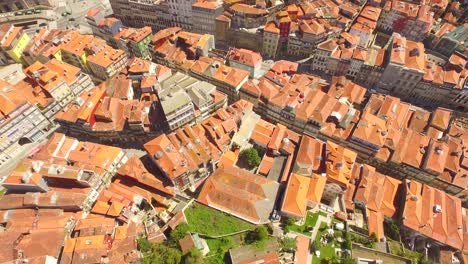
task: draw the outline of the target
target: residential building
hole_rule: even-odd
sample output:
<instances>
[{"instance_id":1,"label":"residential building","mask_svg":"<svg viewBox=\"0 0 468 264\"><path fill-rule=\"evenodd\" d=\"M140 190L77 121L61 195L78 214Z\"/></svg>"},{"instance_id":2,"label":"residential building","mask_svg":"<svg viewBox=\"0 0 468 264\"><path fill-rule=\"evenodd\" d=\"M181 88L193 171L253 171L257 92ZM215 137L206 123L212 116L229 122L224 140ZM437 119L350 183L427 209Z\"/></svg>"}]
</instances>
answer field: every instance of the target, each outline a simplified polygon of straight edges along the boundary
<instances>
[{"instance_id":1,"label":"residential building","mask_svg":"<svg viewBox=\"0 0 468 264\"><path fill-rule=\"evenodd\" d=\"M22 53L26 46L30 42L30 37L24 32L22 27L18 27L10 24L3 24L0 28L0 53L1 51L0 60L0 65L7 65L15 62L18 63L22 63Z\"/></svg>"},{"instance_id":2,"label":"residential building","mask_svg":"<svg viewBox=\"0 0 468 264\"><path fill-rule=\"evenodd\" d=\"M95 9L92 9L86 14L85 18L87 22L90 26L94 36L96 36L108 41L115 35L116 35L123 26L122 21L114 17L105 18L103 13L99 10Z\"/></svg>"},{"instance_id":3,"label":"residential building","mask_svg":"<svg viewBox=\"0 0 468 264\"><path fill-rule=\"evenodd\" d=\"M206 181L197 200L203 204L224 212L228 213L246 221L256 224L261 224L270 222L269 218L274 206L279 186L277 182L236 167L230 166L222 166L217 169Z\"/></svg>"},{"instance_id":4,"label":"residential building","mask_svg":"<svg viewBox=\"0 0 468 264\"><path fill-rule=\"evenodd\" d=\"M464 24L456 27L448 23L445 24L454 27L454 29L447 32L438 38L436 38L436 42L434 48L434 50L448 57L452 55L455 50L464 50L468 45L464 40L468 38L468 25Z\"/></svg>"},{"instance_id":5,"label":"residential building","mask_svg":"<svg viewBox=\"0 0 468 264\"><path fill-rule=\"evenodd\" d=\"M172 20L172 25L176 27L179 27L187 31L192 31L193 26L192 21L192 5L197 1L193 0L185 1L187 0L173 0L175 1L170 1L168 2L169 8L169 13L172 17L171 22Z\"/></svg>"},{"instance_id":6,"label":"residential building","mask_svg":"<svg viewBox=\"0 0 468 264\"><path fill-rule=\"evenodd\" d=\"M107 182L128 159L122 149L115 147L95 143L79 141L74 138L68 137L60 133L54 133L45 146L32 157L35 159L53 161L59 163L63 161L73 163L73 165L87 165L99 168L105 171L101 177L103 178L103 182Z\"/></svg>"},{"instance_id":7,"label":"residential building","mask_svg":"<svg viewBox=\"0 0 468 264\"><path fill-rule=\"evenodd\" d=\"M386 61L385 69L382 74L378 87L391 92L394 94L401 96L409 95L416 85L423 77L425 73L424 69L425 67L424 45L419 42L410 41L395 32L385 48L388 53L388 58Z\"/></svg>"},{"instance_id":8,"label":"residential building","mask_svg":"<svg viewBox=\"0 0 468 264\"><path fill-rule=\"evenodd\" d=\"M363 63L356 74L354 81L359 84L362 84L367 87L375 87L380 80L382 74L384 70L384 60L385 50L381 48L369 48L367 51L367 55Z\"/></svg>"},{"instance_id":9,"label":"residential building","mask_svg":"<svg viewBox=\"0 0 468 264\"><path fill-rule=\"evenodd\" d=\"M39 60L41 63L45 63L51 59L54 58L58 60L62 60L62 52L59 44L61 43L63 39L69 36L67 32L64 32L60 30L49 30L45 28L42 28L33 36L31 40L28 44L23 51L23 58L25 65L30 65Z\"/></svg>"},{"instance_id":10,"label":"residential building","mask_svg":"<svg viewBox=\"0 0 468 264\"><path fill-rule=\"evenodd\" d=\"M280 36L280 30L277 26L275 22L271 21L266 24L264 30L263 42L263 46L262 50L263 54L272 59L276 58L276 56L278 52Z\"/></svg>"},{"instance_id":11,"label":"residential building","mask_svg":"<svg viewBox=\"0 0 468 264\"><path fill-rule=\"evenodd\" d=\"M355 21L355 22L351 27L349 33L359 37L359 45L364 48L368 47L369 42L372 40L372 36L377 26L377 22L379 19L381 13L381 9L376 7L370 6L365 6L362 10L360 14Z\"/></svg>"},{"instance_id":12,"label":"residential building","mask_svg":"<svg viewBox=\"0 0 468 264\"><path fill-rule=\"evenodd\" d=\"M262 59L261 55L257 53L250 50L242 49L231 49L228 54L227 60L230 66L233 67L248 71L251 78L259 78L262 63Z\"/></svg>"},{"instance_id":13,"label":"residential building","mask_svg":"<svg viewBox=\"0 0 468 264\"><path fill-rule=\"evenodd\" d=\"M172 13L169 12L169 2L164 0L160 1L136 0L111 0L110 3L115 17L123 22L127 26L138 28L146 26L150 26L154 32L164 29L168 27L174 26L172 19Z\"/></svg>"},{"instance_id":14,"label":"residential building","mask_svg":"<svg viewBox=\"0 0 468 264\"><path fill-rule=\"evenodd\" d=\"M142 28L129 28L125 27L120 29L113 37L113 39L109 42L114 44L116 48L123 50L130 56L135 56L144 59L151 59L151 53L149 49L149 44L151 40L152 36L152 32L150 27L146 26Z\"/></svg>"},{"instance_id":15,"label":"residential building","mask_svg":"<svg viewBox=\"0 0 468 264\"><path fill-rule=\"evenodd\" d=\"M40 8L41 6L48 7L54 7L58 4L53 0L39 0L35 1L29 0L7 0L3 2L2 1L2 5L0 5L0 13L4 13L13 12L20 10L32 9L39 6Z\"/></svg>"},{"instance_id":16,"label":"residential building","mask_svg":"<svg viewBox=\"0 0 468 264\"><path fill-rule=\"evenodd\" d=\"M318 174L314 174L308 177L293 173L290 175L286 189L286 191L281 209L282 214L290 218L303 220L306 216L308 208L314 208L320 204L326 181L326 177Z\"/></svg>"},{"instance_id":17,"label":"residential building","mask_svg":"<svg viewBox=\"0 0 468 264\"><path fill-rule=\"evenodd\" d=\"M231 26L237 28L257 28L264 25L267 22L268 12L266 9L261 9L254 6L249 5L242 3L235 3L228 8L228 12L232 13L231 22Z\"/></svg>"},{"instance_id":18,"label":"residential building","mask_svg":"<svg viewBox=\"0 0 468 264\"><path fill-rule=\"evenodd\" d=\"M335 39L329 39L319 44L318 44L316 49L312 64L312 70L317 71L323 72L329 74L331 73L328 69L328 64L329 59L334 51L338 48L338 44Z\"/></svg>"},{"instance_id":19,"label":"residential building","mask_svg":"<svg viewBox=\"0 0 468 264\"><path fill-rule=\"evenodd\" d=\"M100 52L93 55L88 56L87 59L88 66L93 76L100 80L106 80L114 76L120 72L125 66L127 62L127 56L123 50L118 50L114 49L109 46L107 46L100 51Z\"/></svg>"},{"instance_id":20,"label":"residential building","mask_svg":"<svg viewBox=\"0 0 468 264\"><path fill-rule=\"evenodd\" d=\"M39 62L37 62L24 70L25 76L28 76L23 80L16 80L10 79L16 84L11 84L4 81L1 84L2 109L0 111L2 119L0 131L3 136L0 136L1 146L2 150L0 156L1 163L5 164L26 155L37 143L41 141L56 128L52 121L58 113L80 94L94 86L89 76L83 73L80 69L66 63L55 60L51 60L44 65Z\"/></svg>"},{"instance_id":21,"label":"residential building","mask_svg":"<svg viewBox=\"0 0 468 264\"><path fill-rule=\"evenodd\" d=\"M75 222L75 218L67 214L61 209L30 209L22 208L22 204L19 209L12 206L12 202L25 198L25 195L12 194L8 199L2 199L2 225L9 226L5 230L0 239L3 244L0 261L5 262L32 261L57 263L61 253L64 241L65 234L70 232ZM57 195L57 202L62 203L61 197ZM75 198L69 195L67 198ZM10 242L17 241L17 244ZM43 246L45 242L47 246Z\"/></svg>"},{"instance_id":22,"label":"residential building","mask_svg":"<svg viewBox=\"0 0 468 264\"><path fill-rule=\"evenodd\" d=\"M53 98L54 102L53 104L58 106L52 110L45 114L49 117L53 116L57 112L65 107L73 100L79 96L82 92L90 89L94 86L89 76L85 74L78 68L69 64L53 59L44 64L38 61L28 67L24 70L29 82L34 86L39 87Z\"/></svg>"},{"instance_id":23,"label":"residential building","mask_svg":"<svg viewBox=\"0 0 468 264\"><path fill-rule=\"evenodd\" d=\"M434 20L434 13L430 11L430 6L426 5L419 5L416 3L406 2L398 0L394 0L390 1L387 1L382 9L382 12L378 22L378 26L379 30L398 33L407 38L414 41L422 41L427 35L431 31Z\"/></svg>"},{"instance_id":24,"label":"residential building","mask_svg":"<svg viewBox=\"0 0 468 264\"><path fill-rule=\"evenodd\" d=\"M353 201L353 205L363 211L367 221L369 230L369 236L374 232L379 240L385 240L384 229L384 222L390 222L397 218L398 209L399 209L397 196L400 191L401 181L381 174L375 171L375 168L368 165L363 164L360 166L356 164L359 176L355 181L356 186Z\"/></svg>"},{"instance_id":25,"label":"residential building","mask_svg":"<svg viewBox=\"0 0 468 264\"><path fill-rule=\"evenodd\" d=\"M418 250L429 243L435 251L440 247L448 246L455 250L462 250L465 242L466 234L466 219L464 215L466 209L462 208L460 200L444 192L422 184L415 181L407 181L404 185L404 192L405 196L402 207L402 229L401 231L403 239L408 242L411 248Z\"/></svg>"},{"instance_id":26,"label":"residential building","mask_svg":"<svg viewBox=\"0 0 468 264\"><path fill-rule=\"evenodd\" d=\"M189 73L197 78L201 79L214 84L219 91L228 96L228 103L232 104L238 100L239 100L239 92L241 88L247 81L249 77L249 73L248 71L232 67L225 65L219 61L206 57L202 57L194 63L190 69Z\"/></svg>"},{"instance_id":27,"label":"residential building","mask_svg":"<svg viewBox=\"0 0 468 264\"><path fill-rule=\"evenodd\" d=\"M226 107L227 100L227 96L217 91L215 85L201 81L182 73L178 72L163 81L156 88L156 92L167 123L167 129L171 131L175 130L187 124L199 123L218 109Z\"/></svg>"},{"instance_id":28,"label":"residential building","mask_svg":"<svg viewBox=\"0 0 468 264\"><path fill-rule=\"evenodd\" d=\"M54 30L54 31L40 30L33 39L34 43L28 45L24 51L24 58L28 65L38 61L45 63L53 58L68 63L81 69L86 73L91 74L93 78L102 81L107 79L117 74L126 65L127 57L124 51L114 49L108 45L103 39L89 35L82 35L76 31L68 31Z\"/></svg>"},{"instance_id":29,"label":"residential building","mask_svg":"<svg viewBox=\"0 0 468 264\"><path fill-rule=\"evenodd\" d=\"M208 1L202 0L196 2L192 4L192 14L191 19L192 27L192 31L196 33L203 34L208 34L215 35L215 21L218 16L222 14L224 10L222 2L218 1Z\"/></svg>"},{"instance_id":30,"label":"residential building","mask_svg":"<svg viewBox=\"0 0 468 264\"><path fill-rule=\"evenodd\" d=\"M239 130L239 125L243 116L247 113L252 110L252 105L246 101L240 100L228 106L229 107L219 109L215 113L205 120L204 120L202 124L206 131L206 135L210 141L214 143L219 150L224 153L229 151L231 146L231 139L235 133Z\"/></svg>"},{"instance_id":31,"label":"residential building","mask_svg":"<svg viewBox=\"0 0 468 264\"><path fill-rule=\"evenodd\" d=\"M193 193L199 186L215 169L215 164L218 160L220 156L220 151L206 138L203 126L199 125L193 126L185 126L168 135L164 134L144 144L144 147L153 161L165 177L169 180L179 193L183 193L186 189Z\"/></svg>"},{"instance_id":32,"label":"residential building","mask_svg":"<svg viewBox=\"0 0 468 264\"><path fill-rule=\"evenodd\" d=\"M323 202L332 206L338 199L338 203L343 198L345 190L349 187L353 169L357 157L357 153L340 145L338 145L328 140L326 147L325 172L327 176L327 180L322 197Z\"/></svg>"},{"instance_id":33,"label":"residential building","mask_svg":"<svg viewBox=\"0 0 468 264\"><path fill-rule=\"evenodd\" d=\"M182 31L180 27L175 27L169 28L160 31L154 35L151 41L150 47L152 51L152 57L155 62L169 66L171 68L181 70L186 70L187 66L183 64L190 60L195 60L202 56L208 56L208 52L215 47L214 38L212 35L206 34L202 35L185 31Z\"/></svg>"}]
</instances>

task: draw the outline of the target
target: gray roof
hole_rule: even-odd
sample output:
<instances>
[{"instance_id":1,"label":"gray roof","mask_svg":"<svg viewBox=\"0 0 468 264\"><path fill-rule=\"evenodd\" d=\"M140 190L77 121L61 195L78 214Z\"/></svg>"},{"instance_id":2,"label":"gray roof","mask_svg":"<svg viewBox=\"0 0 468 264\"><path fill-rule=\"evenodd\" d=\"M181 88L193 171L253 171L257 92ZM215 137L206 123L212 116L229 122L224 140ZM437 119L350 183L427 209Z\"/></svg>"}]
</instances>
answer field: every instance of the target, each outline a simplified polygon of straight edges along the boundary
<instances>
[{"instance_id":1,"label":"gray roof","mask_svg":"<svg viewBox=\"0 0 468 264\"><path fill-rule=\"evenodd\" d=\"M176 72L175 74L160 83L162 84L157 88L157 92L162 104L172 109L176 109L177 107L168 106L169 103L163 103L167 100L173 101L175 100L169 98L175 98L182 99L182 102L174 102L180 107L183 103L187 103L186 99L189 98L189 101L191 101L198 107L207 103L212 100L211 93L217 88L211 84L197 79L180 72ZM168 113L165 109L164 113ZM183 96L179 94L186 94Z\"/></svg>"}]
</instances>

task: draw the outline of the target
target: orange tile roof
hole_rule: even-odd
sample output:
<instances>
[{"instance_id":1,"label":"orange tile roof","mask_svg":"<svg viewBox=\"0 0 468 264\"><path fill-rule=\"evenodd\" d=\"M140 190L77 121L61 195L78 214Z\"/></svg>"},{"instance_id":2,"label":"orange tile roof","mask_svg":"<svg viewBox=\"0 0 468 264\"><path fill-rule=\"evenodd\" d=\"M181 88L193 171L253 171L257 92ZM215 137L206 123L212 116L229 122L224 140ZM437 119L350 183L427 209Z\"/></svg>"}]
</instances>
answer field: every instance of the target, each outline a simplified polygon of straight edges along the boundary
<instances>
[{"instance_id":1,"label":"orange tile roof","mask_svg":"<svg viewBox=\"0 0 468 264\"><path fill-rule=\"evenodd\" d=\"M385 238L384 229L383 222L384 224L384 218L382 213L369 210L366 210L368 219L367 224L368 222L368 231L370 236L374 233L376 234L379 241Z\"/></svg>"},{"instance_id":2,"label":"orange tile roof","mask_svg":"<svg viewBox=\"0 0 468 264\"><path fill-rule=\"evenodd\" d=\"M377 7L367 5L367 6L364 7L361 12L360 15L361 16L376 22L379 18L381 13L381 9Z\"/></svg>"},{"instance_id":3,"label":"orange tile roof","mask_svg":"<svg viewBox=\"0 0 468 264\"><path fill-rule=\"evenodd\" d=\"M209 1L201 0L192 4L192 7L204 8L205 9L210 9L212 10L217 8L221 6L218 1Z\"/></svg>"},{"instance_id":4,"label":"orange tile roof","mask_svg":"<svg viewBox=\"0 0 468 264\"><path fill-rule=\"evenodd\" d=\"M23 29L22 27L18 27L10 24L4 24L0 29L0 42L1 40L0 47L2 47L9 48L12 43L15 39L18 39L18 35L21 34L25 34L23 33Z\"/></svg>"},{"instance_id":5,"label":"orange tile roof","mask_svg":"<svg viewBox=\"0 0 468 264\"><path fill-rule=\"evenodd\" d=\"M100 10L93 8L91 8L86 15L86 16L91 17L92 17L100 13Z\"/></svg>"},{"instance_id":6,"label":"orange tile roof","mask_svg":"<svg viewBox=\"0 0 468 264\"><path fill-rule=\"evenodd\" d=\"M275 22L272 21L268 22L265 26L264 31L267 32L275 34L279 34L280 33L280 29L277 26Z\"/></svg>"},{"instance_id":7,"label":"orange tile roof","mask_svg":"<svg viewBox=\"0 0 468 264\"><path fill-rule=\"evenodd\" d=\"M462 230L461 201L457 198L449 195L439 190L434 189L426 185L422 185L414 181L407 182L407 189L405 207L403 213L403 225L442 243L450 246L456 249L461 249L463 245L465 231ZM440 206L440 212L435 212L435 206Z\"/></svg>"},{"instance_id":8,"label":"orange tile roof","mask_svg":"<svg viewBox=\"0 0 468 264\"><path fill-rule=\"evenodd\" d=\"M249 73L249 72L224 65L220 65L218 69L212 76L213 78L226 83L234 87L238 86L248 79Z\"/></svg>"},{"instance_id":9,"label":"orange tile roof","mask_svg":"<svg viewBox=\"0 0 468 264\"><path fill-rule=\"evenodd\" d=\"M445 163L448 155L448 148L447 144L441 142L437 142L433 139L432 138L428 149L428 153L425 160L423 168L430 171L440 174L443 172Z\"/></svg>"},{"instance_id":10,"label":"orange tile roof","mask_svg":"<svg viewBox=\"0 0 468 264\"><path fill-rule=\"evenodd\" d=\"M338 145L328 140L326 150L327 154L326 159L326 171L328 180L339 184L346 188L349 184L349 181L352 177L352 170L355 161L357 157L357 153L346 148L340 145Z\"/></svg>"},{"instance_id":11,"label":"orange tile roof","mask_svg":"<svg viewBox=\"0 0 468 264\"><path fill-rule=\"evenodd\" d=\"M310 248L310 244L311 240L309 238L302 235L298 235L297 237L296 235L296 244L297 248L295 254L295 263L301 264L302 263L306 263L309 258Z\"/></svg>"},{"instance_id":12,"label":"orange tile roof","mask_svg":"<svg viewBox=\"0 0 468 264\"><path fill-rule=\"evenodd\" d=\"M199 196L198 201L206 205L231 214L250 222L257 223L261 223L268 222L269 217L272 210L278 187L278 183L261 176L256 175L236 167L225 166L219 168L207 179Z\"/></svg>"},{"instance_id":13,"label":"orange tile roof","mask_svg":"<svg viewBox=\"0 0 468 264\"><path fill-rule=\"evenodd\" d=\"M374 168L365 164L362 168L362 178L356 191L354 200L365 204L366 208L374 212L378 212L389 218L393 218L397 210L396 205L396 197L398 189L402 181L400 181L376 172Z\"/></svg>"},{"instance_id":14,"label":"orange tile roof","mask_svg":"<svg viewBox=\"0 0 468 264\"><path fill-rule=\"evenodd\" d=\"M276 126L262 119L260 119L256 124L250 138L250 140L258 144L264 145L266 147L269 143L272 136L274 130Z\"/></svg>"},{"instance_id":15,"label":"orange tile roof","mask_svg":"<svg viewBox=\"0 0 468 264\"><path fill-rule=\"evenodd\" d=\"M141 160L136 156L132 156L125 164L120 167L116 173L124 177L128 177L137 182L147 186L163 193L167 194L171 196L175 195L175 190L169 186L165 186L163 182L154 175L149 172L144 166Z\"/></svg>"},{"instance_id":16,"label":"orange tile roof","mask_svg":"<svg viewBox=\"0 0 468 264\"><path fill-rule=\"evenodd\" d=\"M289 178L289 179L284 196L282 205L281 210L284 213L291 214L301 218L305 217L307 210L307 195L310 183L310 178L293 173Z\"/></svg>"},{"instance_id":17,"label":"orange tile roof","mask_svg":"<svg viewBox=\"0 0 468 264\"><path fill-rule=\"evenodd\" d=\"M382 119L366 111L363 114L360 120L356 125L355 129L352 135L352 137L364 142L367 142L378 148L382 147L384 145L386 137L388 133L386 124L385 120Z\"/></svg>"},{"instance_id":18,"label":"orange tile roof","mask_svg":"<svg viewBox=\"0 0 468 264\"><path fill-rule=\"evenodd\" d=\"M293 170L298 174L307 176L312 174L314 171L318 171L322 163L324 156L323 149L324 143L316 139L306 135L305 134L302 138L298 151L297 156L295 161L295 165Z\"/></svg>"},{"instance_id":19,"label":"orange tile roof","mask_svg":"<svg viewBox=\"0 0 468 264\"><path fill-rule=\"evenodd\" d=\"M256 52L250 50L244 49L231 49L227 55L229 60L231 60L247 65L251 67L255 67L260 63L262 62L262 58L260 54Z\"/></svg>"},{"instance_id":20,"label":"orange tile roof","mask_svg":"<svg viewBox=\"0 0 468 264\"><path fill-rule=\"evenodd\" d=\"M434 112L431 120L430 125L443 131L445 131L448 127L450 122L451 116L452 111L442 108L437 108L435 112Z\"/></svg>"},{"instance_id":21,"label":"orange tile roof","mask_svg":"<svg viewBox=\"0 0 468 264\"><path fill-rule=\"evenodd\" d=\"M240 13L252 15L267 15L268 13L268 11L266 10L257 8L253 6L247 5L242 3L238 3L233 5L228 9L237 13Z\"/></svg>"},{"instance_id":22,"label":"orange tile roof","mask_svg":"<svg viewBox=\"0 0 468 264\"><path fill-rule=\"evenodd\" d=\"M110 205L108 203L101 201L96 201L96 202L93 207L91 211L93 213L99 214L106 215L109 209Z\"/></svg>"}]
</instances>

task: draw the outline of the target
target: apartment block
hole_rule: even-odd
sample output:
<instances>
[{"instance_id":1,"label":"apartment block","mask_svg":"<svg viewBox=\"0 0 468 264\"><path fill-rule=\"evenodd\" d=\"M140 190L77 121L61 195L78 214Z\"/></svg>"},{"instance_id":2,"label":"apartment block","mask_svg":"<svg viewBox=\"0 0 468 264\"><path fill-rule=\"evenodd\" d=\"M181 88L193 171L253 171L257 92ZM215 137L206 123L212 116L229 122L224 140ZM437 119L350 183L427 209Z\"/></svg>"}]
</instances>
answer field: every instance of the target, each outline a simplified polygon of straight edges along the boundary
<instances>
[{"instance_id":1,"label":"apartment block","mask_svg":"<svg viewBox=\"0 0 468 264\"><path fill-rule=\"evenodd\" d=\"M250 50L242 49L231 49L227 55L227 59L230 66L233 67L248 71L251 78L258 78L260 74L261 66L263 61L261 55Z\"/></svg>"},{"instance_id":2,"label":"apartment block","mask_svg":"<svg viewBox=\"0 0 468 264\"><path fill-rule=\"evenodd\" d=\"M280 30L277 26L275 22L270 22L265 25L263 41L263 46L262 50L263 54L267 56L267 58L272 58L272 59L276 58L278 51L280 36Z\"/></svg>"},{"instance_id":3,"label":"apartment block","mask_svg":"<svg viewBox=\"0 0 468 264\"><path fill-rule=\"evenodd\" d=\"M425 65L424 45L421 43L408 40L395 32L391 39L387 44L385 48L388 53L388 59L380 81L378 87L392 92L394 94L402 96L407 95L413 90L416 85L423 77L425 73L424 69Z\"/></svg>"},{"instance_id":4,"label":"apartment block","mask_svg":"<svg viewBox=\"0 0 468 264\"><path fill-rule=\"evenodd\" d=\"M1 163L5 164L9 161L19 158L25 155L51 132L56 129L56 125L52 122L58 112L65 107L80 94L94 86L89 76L83 73L80 69L68 64L56 60L52 60L44 65L39 62L37 62L24 70L26 78L17 80L13 84L3 81L2 84L2 123L0 131L3 131L1 138L2 146Z\"/></svg>"},{"instance_id":5,"label":"apartment block","mask_svg":"<svg viewBox=\"0 0 468 264\"><path fill-rule=\"evenodd\" d=\"M411 40L416 41L422 41L431 30L434 22L434 13L430 10L430 6L426 5L419 5L415 3L401 1L399 0L393 0L391 1L387 1L382 9L382 12L378 22L378 28L383 31L399 33Z\"/></svg>"},{"instance_id":6,"label":"apartment block","mask_svg":"<svg viewBox=\"0 0 468 264\"><path fill-rule=\"evenodd\" d=\"M264 25L267 22L268 12L266 9L261 9L254 6L249 5L242 3L236 3L229 7L228 10L232 15L231 20L231 26L238 28L257 28Z\"/></svg>"},{"instance_id":7,"label":"apartment block","mask_svg":"<svg viewBox=\"0 0 468 264\"><path fill-rule=\"evenodd\" d=\"M201 56L208 56L208 52L215 47L214 36L207 34L203 34L203 35L185 31L182 31L180 27L172 27L160 31L155 34L152 39L150 45L152 52L152 57L155 62L166 65L173 69L177 69L182 71L187 69L183 65L197 59Z\"/></svg>"},{"instance_id":8,"label":"apartment block","mask_svg":"<svg viewBox=\"0 0 468 264\"><path fill-rule=\"evenodd\" d=\"M213 83L220 92L227 95L229 103L233 103L239 99L239 92L244 83L246 83L249 77L249 72L245 70L227 66L217 60L206 57L202 57L195 62L189 70L189 73L195 77L210 83Z\"/></svg>"},{"instance_id":9,"label":"apartment block","mask_svg":"<svg viewBox=\"0 0 468 264\"><path fill-rule=\"evenodd\" d=\"M460 50L467 46L464 44L464 40L468 38L468 25L464 24L457 27L449 23L445 23L438 32L439 34L436 33L436 37L434 41L434 50L448 57L453 54L455 50Z\"/></svg>"},{"instance_id":10,"label":"apartment block","mask_svg":"<svg viewBox=\"0 0 468 264\"><path fill-rule=\"evenodd\" d=\"M0 57L0 65L7 65L15 62L20 64L22 61L22 53L26 46L30 42L30 37L24 32L22 27L17 27L10 24L3 24L0 28L0 50L1 54Z\"/></svg>"},{"instance_id":11,"label":"apartment block","mask_svg":"<svg viewBox=\"0 0 468 264\"><path fill-rule=\"evenodd\" d=\"M171 131L181 127L187 124L199 123L215 111L220 108L226 107L227 100L227 96L217 91L215 85L201 81L182 73L178 72L163 81L156 87L156 91L167 125L167 129Z\"/></svg>"},{"instance_id":12,"label":"apartment block","mask_svg":"<svg viewBox=\"0 0 468 264\"><path fill-rule=\"evenodd\" d=\"M188 190L193 193L197 188L215 169L215 162L217 162L220 156L219 150L206 138L204 128L200 125L191 126L186 126L181 128L170 134L164 134L144 144L144 146L154 162L166 178L168 178L179 193Z\"/></svg>"},{"instance_id":13,"label":"apartment block","mask_svg":"<svg viewBox=\"0 0 468 264\"><path fill-rule=\"evenodd\" d=\"M215 22L216 18L223 13L224 9L222 2L218 1L207 1L201 0L203 1L198 1L192 4L192 13L191 20L192 26L192 31L196 33L203 34L208 34L215 35Z\"/></svg>"},{"instance_id":14,"label":"apartment block","mask_svg":"<svg viewBox=\"0 0 468 264\"><path fill-rule=\"evenodd\" d=\"M138 28L146 26L150 26L154 32L173 26L174 26L172 19L172 13L169 12L169 1L131 0L111 0L110 3L115 17L122 21L127 26Z\"/></svg>"},{"instance_id":15,"label":"apartment block","mask_svg":"<svg viewBox=\"0 0 468 264\"><path fill-rule=\"evenodd\" d=\"M77 97L84 91L91 89L94 86L89 76L85 74L78 68L69 64L53 59L44 64L40 62L36 62L25 69L24 71L28 79L34 86L38 86L51 95L54 101L54 104L58 104L61 109L65 107L73 100ZM46 113L46 116L50 117L54 115L54 111Z\"/></svg>"}]
</instances>

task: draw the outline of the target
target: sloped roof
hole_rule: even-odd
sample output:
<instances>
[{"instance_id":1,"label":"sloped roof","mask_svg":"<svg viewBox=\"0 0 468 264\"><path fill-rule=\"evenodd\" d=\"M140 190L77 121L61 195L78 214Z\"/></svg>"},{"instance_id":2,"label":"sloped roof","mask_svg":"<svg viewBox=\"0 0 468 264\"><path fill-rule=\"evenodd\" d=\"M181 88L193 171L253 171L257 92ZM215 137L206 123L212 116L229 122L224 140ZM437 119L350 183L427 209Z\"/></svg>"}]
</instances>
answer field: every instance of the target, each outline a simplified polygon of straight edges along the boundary
<instances>
[{"instance_id":1,"label":"sloped roof","mask_svg":"<svg viewBox=\"0 0 468 264\"><path fill-rule=\"evenodd\" d=\"M279 187L278 183L261 176L253 174L245 170L235 167L226 165L219 168L207 179L199 196L198 201L209 206L236 216L247 221L257 224L269 222L269 217L275 203L276 195Z\"/></svg>"}]
</instances>

